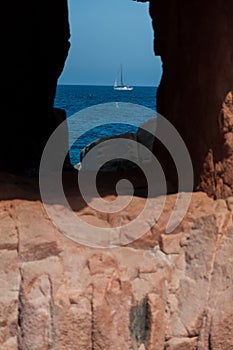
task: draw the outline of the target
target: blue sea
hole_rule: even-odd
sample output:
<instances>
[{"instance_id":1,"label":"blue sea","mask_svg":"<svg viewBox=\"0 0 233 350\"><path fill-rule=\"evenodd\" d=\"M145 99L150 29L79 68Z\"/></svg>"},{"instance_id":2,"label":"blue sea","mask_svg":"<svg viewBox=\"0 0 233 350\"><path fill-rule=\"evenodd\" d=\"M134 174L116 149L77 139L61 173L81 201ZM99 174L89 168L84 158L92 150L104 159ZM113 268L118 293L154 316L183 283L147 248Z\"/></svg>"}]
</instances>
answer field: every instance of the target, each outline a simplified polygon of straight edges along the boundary
<instances>
[{"instance_id":1,"label":"blue sea","mask_svg":"<svg viewBox=\"0 0 233 350\"><path fill-rule=\"evenodd\" d=\"M58 85L55 101L55 107L64 109L66 111L68 124L70 143L73 144L70 150L70 157L73 165L77 164L80 160L80 153L82 149L96 139L123 133L128 132L136 132L139 125L146 120L147 116L142 115L139 117L136 112L134 116L130 116L137 125L136 127L126 123L128 118L121 119L119 123L106 123L106 121L101 122L100 120L99 124L106 124L102 126L93 127L93 120L90 116L90 112L86 114L88 116L85 120L85 132L76 140L75 135L75 130L79 130L83 129L83 118L79 118L82 112L89 108L88 111L93 111L98 110L98 106L102 105L101 111L104 115L104 108L106 105L106 113L111 113L109 107L110 106L117 106L122 103L138 105L146 107L156 112L156 87L136 87L131 91L120 91L114 90L112 86L104 86ZM111 117L109 114L107 120L111 121ZM68 123L70 119L72 122ZM74 137L76 141L74 142Z\"/></svg>"}]
</instances>

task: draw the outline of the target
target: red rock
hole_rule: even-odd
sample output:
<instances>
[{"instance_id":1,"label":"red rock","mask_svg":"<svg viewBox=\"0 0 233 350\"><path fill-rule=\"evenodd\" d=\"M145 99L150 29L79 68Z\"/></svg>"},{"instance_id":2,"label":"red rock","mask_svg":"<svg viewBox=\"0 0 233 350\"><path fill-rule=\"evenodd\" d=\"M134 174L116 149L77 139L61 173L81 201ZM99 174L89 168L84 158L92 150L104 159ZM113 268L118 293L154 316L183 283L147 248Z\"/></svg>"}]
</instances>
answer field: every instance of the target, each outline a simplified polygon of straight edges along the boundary
<instances>
[{"instance_id":1,"label":"red rock","mask_svg":"<svg viewBox=\"0 0 233 350\"><path fill-rule=\"evenodd\" d=\"M195 188L204 191L214 198L227 198L233 194L233 140L232 135L233 119L232 96L232 63L230 58L233 53L233 49L230 44L232 27L226 24L232 22L231 16L233 9L233 5L231 0L224 1L224 11L221 0L217 0L211 4L199 0L194 3L188 1L181 8L178 0L159 0L150 2L150 12L155 34L154 44L155 54L161 57L163 68L163 73L161 82L157 92L157 111L171 122L181 135L189 151L194 168ZM168 154L156 143L154 151L160 162L171 183L175 181L175 169Z\"/></svg>"},{"instance_id":2,"label":"red rock","mask_svg":"<svg viewBox=\"0 0 233 350\"><path fill-rule=\"evenodd\" d=\"M0 205L0 223L1 221L0 228L0 251L1 249L12 250L16 250L18 246L18 233L16 228L16 224L11 216L11 210L12 204L9 203L7 206L7 203L4 207Z\"/></svg>"},{"instance_id":3,"label":"red rock","mask_svg":"<svg viewBox=\"0 0 233 350\"><path fill-rule=\"evenodd\" d=\"M18 304L20 281L20 275L19 266L18 255L16 250L0 250L0 348L6 350L14 350L18 349L17 343L18 331Z\"/></svg>"},{"instance_id":4,"label":"red rock","mask_svg":"<svg viewBox=\"0 0 233 350\"><path fill-rule=\"evenodd\" d=\"M161 250L166 254L179 254L181 249L181 238L183 238L184 234L182 233L178 234L161 234L160 238L160 242Z\"/></svg>"},{"instance_id":5,"label":"red rock","mask_svg":"<svg viewBox=\"0 0 233 350\"><path fill-rule=\"evenodd\" d=\"M0 297L0 348L6 350L15 349L46 350L53 347L59 350L73 349L83 350L90 349L138 349L143 346L146 350L183 349L194 349L197 345L200 349L207 350L210 343L213 350L228 350L233 346L232 333L232 296L233 274L232 268L233 226L232 213L229 209L230 201L219 200L215 201L202 193L194 193L189 209L182 222L172 234L166 234L165 229L176 199L175 195L168 196L163 213L155 226L137 241L128 246L124 246L111 249L92 248L81 245L69 239L57 229L46 214L40 201L30 202L26 200L1 201L1 247L10 248L0 250L0 278L1 282ZM118 222L120 214L107 215L93 210L87 207L78 208L76 214L84 219L91 217L91 223L98 226L111 227ZM134 197L134 204L125 209L122 222L126 223L135 218L134 209L140 211L147 199ZM71 199L78 205L79 197Z\"/></svg>"},{"instance_id":6,"label":"red rock","mask_svg":"<svg viewBox=\"0 0 233 350\"><path fill-rule=\"evenodd\" d=\"M198 338L196 337L193 338L174 338L167 342L165 346L165 350L197 350Z\"/></svg>"},{"instance_id":7,"label":"red rock","mask_svg":"<svg viewBox=\"0 0 233 350\"><path fill-rule=\"evenodd\" d=\"M17 226L17 230L20 232L19 247L20 257L22 261L39 260L43 259L50 256L56 255L60 252L58 237L52 223L46 220L46 215L40 202L33 202L33 203L24 201L26 202L15 202L14 204L13 215Z\"/></svg>"}]
</instances>

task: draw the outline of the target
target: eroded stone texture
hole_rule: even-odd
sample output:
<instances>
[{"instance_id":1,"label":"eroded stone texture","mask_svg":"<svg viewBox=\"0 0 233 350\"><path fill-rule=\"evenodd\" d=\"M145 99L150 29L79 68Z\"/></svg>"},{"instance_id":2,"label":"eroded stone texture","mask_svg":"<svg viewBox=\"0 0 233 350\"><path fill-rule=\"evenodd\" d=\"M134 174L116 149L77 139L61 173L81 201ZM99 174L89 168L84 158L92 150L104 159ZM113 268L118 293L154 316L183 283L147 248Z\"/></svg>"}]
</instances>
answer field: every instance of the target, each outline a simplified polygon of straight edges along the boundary
<instances>
[{"instance_id":1,"label":"eroded stone texture","mask_svg":"<svg viewBox=\"0 0 233 350\"><path fill-rule=\"evenodd\" d=\"M0 252L0 350L47 350L51 349L66 350L107 349L186 350L230 350L233 346L233 326L232 322L233 298L232 242L233 222L229 204L231 200L213 200L202 193L195 193L192 198L191 205L181 225L171 235L165 232L166 222L175 202L175 196L168 196L163 215L154 228L138 241L128 246L111 249L105 249L86 247L70 240L57 230L47 216L40 201L31 202L24 200L0 201L2 242ZM105 227L111 227L117 219L92 212L92 224L103 222ZM90 217L90 210L84 208L76 213L84 220L87 213ZM141 208L146 199L134 197L136 207ZM148 234L151 238L148 246ZM13 233L8 236L9 230Z\"/></svg>"},{"instance_id":2,"label":"eroded stone texture","mask_svg":"<svg viewBox=\"0 0 233 350\"><path fill-rule=\"evenodd\" d=\"M173 338L167 342L165 346L165 350L196 350L197 348L197 341L198 341L197 337L193 337L195 338Z\"/></svg>"},{"instance_id":3,"label":"eroded stone texture","mask_svg":"<svg viewBox=\"0 0 233 350\"><path fill-rule=\"evenodd\" d=\"M213 196L213 195L217 198L226 198L232 195L233 189L233 119L233 97L232 92L229 92L223 102L218 118L219 133L218 138L217 145L214 145L212 149L209 150L204 162L203 169L201 175L201 179L200 184L198 188Z\"/></svg>"},{"instance_id":4,"label":"eroded stone texture","mask_svg":"<svg viewBox=\"0 0 233 350\"><path fill-rule=\"evenodd\" d=\"M5 250L0 250L0 349L7 350L14 350L18 349L17 343L18 331L18 299L19 293L20 277L18 255L16 250L7 250L3 249Z\"/></svg>"}]
</instances>

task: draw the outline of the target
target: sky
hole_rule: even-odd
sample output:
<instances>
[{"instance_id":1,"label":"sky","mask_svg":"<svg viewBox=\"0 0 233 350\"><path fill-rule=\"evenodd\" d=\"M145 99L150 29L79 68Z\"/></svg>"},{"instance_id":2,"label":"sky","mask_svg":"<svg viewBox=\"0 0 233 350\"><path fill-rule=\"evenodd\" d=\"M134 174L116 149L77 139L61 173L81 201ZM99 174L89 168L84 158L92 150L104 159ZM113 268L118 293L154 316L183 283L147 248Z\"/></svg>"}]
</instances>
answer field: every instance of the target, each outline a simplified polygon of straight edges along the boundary
<instances>
[{"instance_id":1,"label":"sky","mask_svg":"<svg viewBox=\"0 0 233 350\"><path fill-rule=\"evenodd\" d=\"M149 14L149 7L148 3L139 3L132 0L68 0L71 37L71 46L64 70L59 80L59 84L96 85L113 85L115 79L120 66L122 63L124 74L124 82L127 85L138 86L158 86L161 76L162 71L160 57L155 56L153 50L153 34L151 20Z\"/></svg>"}]
</instances>

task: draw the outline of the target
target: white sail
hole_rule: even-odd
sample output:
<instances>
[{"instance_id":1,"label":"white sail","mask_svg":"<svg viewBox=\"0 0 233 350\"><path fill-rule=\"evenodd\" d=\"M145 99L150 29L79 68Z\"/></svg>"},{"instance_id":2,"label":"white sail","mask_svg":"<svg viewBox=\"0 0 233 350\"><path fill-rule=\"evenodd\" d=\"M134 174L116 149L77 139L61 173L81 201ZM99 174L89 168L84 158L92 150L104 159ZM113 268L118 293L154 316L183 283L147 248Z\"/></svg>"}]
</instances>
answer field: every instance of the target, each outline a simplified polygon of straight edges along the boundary
<instances>
[{"instance_id":1,"label":"white sail","mask_svg":"<svg viewBox=\"0 0 233 350\"><path fill-rule=\"evenodd\" d=\"M115 80L114 85L114 90L130 91L133 90L133 87L124 85L123 78L123 69L121 64L120 71L120 84L118 84L119 73Z\"/></svg>"}]
</instances>

